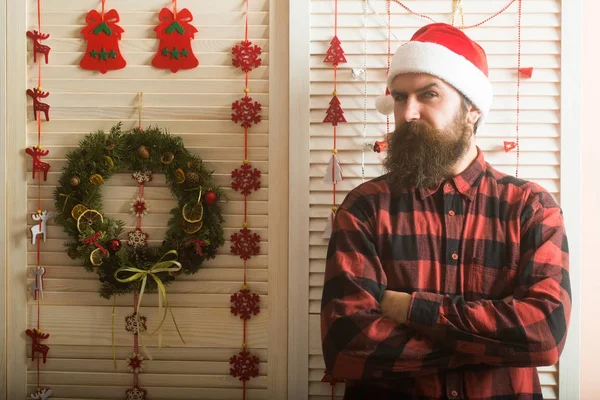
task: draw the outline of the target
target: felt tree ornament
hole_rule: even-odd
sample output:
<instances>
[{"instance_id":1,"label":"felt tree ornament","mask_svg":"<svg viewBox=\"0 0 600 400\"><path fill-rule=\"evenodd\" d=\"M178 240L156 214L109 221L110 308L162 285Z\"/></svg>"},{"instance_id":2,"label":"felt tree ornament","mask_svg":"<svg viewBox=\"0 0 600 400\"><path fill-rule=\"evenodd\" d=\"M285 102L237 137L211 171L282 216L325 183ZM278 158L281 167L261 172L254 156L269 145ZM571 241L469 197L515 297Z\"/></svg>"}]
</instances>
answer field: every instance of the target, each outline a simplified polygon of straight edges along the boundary
<instances>
[{"instance_id":1,"label":"felt tree ornament","mask_svg":"<svg viewBox=\"0 0 600 400\"><path fill-rule=\"evenodd\" d=\"M164 69L168 69L174 73L181 69L192 69L198 66L199 62L193 52L191 42L197 30L191 23L193 19L191 12L187 8L177 11L175 6L174 11L164 7L159 14L160 23L154 30L159 40L159 47L157 53L152 60L152 64L155 68Z\"/></svg>"},{"instance_id":2,"label":"felt tree ornament","mask_svg":"<svg viewBox=\"0 0 600 400\"><path fill-rule=\"evenodd\" d=\"M333 92L333 96L329 104L329 108L327 109L325 119L324 117L323 123L330 123L334 126L336 126L341 122L347 122L344 116L344 112L342 108L336 92Z\"/></svg>"},{"instance_id":3,"label":"felt tree ornament","mask_svg":"<svg viewBox=\"0 0 600 400\"><path fill-rule=\"evenodd\" d=\"M337 66L341 63L346 63L347 61L343 50L341 46L341 43L337 36L334 36L327 51L326 56L324 62L331 62L333 66Z\"/></svg>"},{"instance_id":4,"label":"felt tree ornament","mask_svg":"<svg viewBox=\"0 0 600 400\"><path fill-rule=\"evenodd\" d=\"M80 62L80 67L87 70L94 70L99 71L103 74L110 70L117 70L126 67L126 62L121 54L119 46L119 41L124 30L117 24L120 20L118 12L113 8L104 14L104 2L103 0L101 14L96 10L89 11L86 17L86 25L81 31L87 43L86 51Z\"/></svg>"}]
</instances>

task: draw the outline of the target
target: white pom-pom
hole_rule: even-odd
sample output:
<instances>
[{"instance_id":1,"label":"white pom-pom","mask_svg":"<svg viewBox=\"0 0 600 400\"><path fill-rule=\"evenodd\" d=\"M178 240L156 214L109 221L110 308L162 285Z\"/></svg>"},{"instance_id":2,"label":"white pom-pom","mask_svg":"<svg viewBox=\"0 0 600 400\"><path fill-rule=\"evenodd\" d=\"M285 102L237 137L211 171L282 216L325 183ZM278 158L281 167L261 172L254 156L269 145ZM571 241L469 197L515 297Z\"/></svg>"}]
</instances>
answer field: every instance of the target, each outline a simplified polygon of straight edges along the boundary
<instances>
[{"instance_id":1,"label":"white pom-pom","mask_svg":"<svg viewBox=\"0 0 600 400\"><path fill-rule=\"evenodd\" d=\"M392 96L388 94L386 95L378 96L375 103L376 108L378 112L384 115L389 115L393 113L394 109L394 100Z\"/></svg>"}]
</instances>

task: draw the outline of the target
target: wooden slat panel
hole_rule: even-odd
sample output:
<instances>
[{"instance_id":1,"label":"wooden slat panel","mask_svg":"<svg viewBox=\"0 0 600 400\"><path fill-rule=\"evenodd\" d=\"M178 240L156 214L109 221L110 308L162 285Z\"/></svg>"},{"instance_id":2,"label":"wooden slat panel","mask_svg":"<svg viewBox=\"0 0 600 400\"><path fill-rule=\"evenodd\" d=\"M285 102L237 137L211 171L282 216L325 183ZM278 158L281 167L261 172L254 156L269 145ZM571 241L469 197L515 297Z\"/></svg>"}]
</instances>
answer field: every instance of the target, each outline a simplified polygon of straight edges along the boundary
<instances>
[{"instance_id":1,"label":"wooden slat panel","mask_svg":"<svg viewBox=\"0 0 600 400\"><path fill-rule=\"evenodd\" d=\"M53 344L68 345L74 345L107 346L111 345L111 317L112 307L56 306L44 306L41 316L41 326L52 335L45 341L51 348ZM177 308L173 307L172 310L187 347L226 347L230 348L240 344L240 322L239 317L233 316L229 310L221 308L212 309L206 308ZM248 330L247 343L250 348L267 348L267 325L268 311L265 310L256 316L252 316L252 323L248 324ZM163 326L164 346L182 345L172 322L169 317ZM140 314L148 317L148 328L151 333L158 325L157 310L153 308L140 308ZM131 341L131 334L123 329L115 329L115 342L125 343ZM121 321L132 312L132 307L115 307L115 320ZM29 326L36 326L36 314L35 306L29 306L28 322ZM77 321L77 334L73 335L73 321Z\"/></svg>"}]
</instances>

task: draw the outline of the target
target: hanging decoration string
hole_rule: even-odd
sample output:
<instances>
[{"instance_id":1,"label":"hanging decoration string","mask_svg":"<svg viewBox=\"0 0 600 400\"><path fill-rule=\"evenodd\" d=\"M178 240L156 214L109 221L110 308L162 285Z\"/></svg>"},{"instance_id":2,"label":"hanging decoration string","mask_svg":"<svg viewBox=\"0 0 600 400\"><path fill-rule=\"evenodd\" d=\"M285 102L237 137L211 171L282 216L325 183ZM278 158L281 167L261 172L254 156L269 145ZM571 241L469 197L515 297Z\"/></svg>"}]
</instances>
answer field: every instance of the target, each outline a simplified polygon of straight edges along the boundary
<instances>
[{"instance_id":1,"label":"hanging decoration string","mask_svg":"<svg viewBox=\"0 0 600 400\"><path fill-rule=\"evenodd\" d=\"M451 19L451 25L455 26L455 19L458 13L460 13L461 21L461 28L459 29L464 29L464 20L463 3L462 5L463 0L453 0L453 9Z\"/></svg>"},{"instance_id":2,"label":"hanging decoration string","mask_svg":"<svg viewBox=\"0 0 600 400\"><path fill-rule=\"evenodd\" d=\"M516 168L515 177L518 177L519 172L520 156L520 136L519 132L520 114L520 95L521 73L521 32L522 10L522 0L518 0L518 37L517 72L517 77L516 112L516 148L517 152L516 161Z\"/></svg>"},{"instance_id":3,"label":"hanging decoration string","mask_svg":"<svg viewBox=\"0 0 600 400\"><path fill-rule=\"evenodd\" d=\"M500 10L484 20L476 24L467 26L464 26L460 29L468 29L478 27L488 22L492 19L500 15L506 11L511 5L518 0L510 0L509 3ZM434 23L438 22L426 15L415 12L405 5L402 1L398 0L392 0L397 4L411 14L428 20Z\"/></svg>"},{"instance_id":4,"label":"hanging decoration string","mask_svg":"<svg viewBox=\"0 0 600 400\"><path fill-rule=\"evenodd\" d=\"M242 347L241 351L230 357L230 375L238 378L242 383L242 400L246 399L247 381L258 376L259 370L259 358L248 350L247 341L247 320L260 312L260 296L249 289L247 279L247 260L260 253L260 236L248 229L248 196L254 191L260 189L261 184L260 180L261 172L257 168L253 168L249 161L249 128L262 121L261 104L257 101L253 101L249 94L249 72L261 65L262 61L259 57L263 50L249 41L249 1L245 0L245 32L243 41L232 48L232 65L244 72L245 87L242 99L232 104L232 121L241 125L244 129L244 159L241 166L232 172L232 189L241 193L244 199L244 211L243 228L231 236L231 253L239 256L243 261L243 283L241 289L230 296L231 308L231 313L243 319L242 334Z\"/></svg>"},{"instance_id":5,"label":"hanging decoration string","mask_svg":"<svg viewBox=\"0 0 600 400\"><path fill-rule=\"evenodd\" d=\"M368 51L367 47L368 43L368 31L367 8L367 0L363 0L362 4L363 8L363 28L364 32L363 41L363 65L362 70L364 87L363 110L363 130L362 134L363 142L361 156L361 179L363 183L365 180L365 151L367 147L367 141L366 137L367 127L367 103L368 99L367 74L367 63Z\"/></svg>"},{"instance_id":6,"label":"hanging decoration string","mask_svg":"<svg viewBox=\"0 0 600 400\"><path fill-rule=\"evenodd\" d=\"M46 363L49 346L40 343L50 335L41 331L41 301L43 294L44 277L46 270L41 264L41 242L46 240L46 229L47 221L54 213L41 210L41 191L42 173L44 182L47 178L47 173L50 168L50 164L42 161L42 157L48 155L49 151L42 148L42 133L41 120L43 115L49 121L49 105L39 100L48 97L49 92L43 92L42 85L42 62L48 63L48 56L51 47L40 44L41 40L47 39L50 35L42 33L41 8L41 0L37 0L37 30L27 32L27 37L32 39L33 60L37 65L37 86L32 89L27 89L27 95L33 99L33 114L37 124L37 142L35 146L26 148L25 152L33 158L32 176L34 180L37 172L37 208L32 218L39 223L31 227L32 237L32 243L36 249L36 266L34 272L34 281L31 288L33 297L36 302L36 323L34 329L27 329L25 333L32 339L31 358L36 361L36 393L31 394L32 399L42 396L49 397L52 393L51 389L46 388L42 389L40 383L41 362Z\"/></svg>"}]
</instances>

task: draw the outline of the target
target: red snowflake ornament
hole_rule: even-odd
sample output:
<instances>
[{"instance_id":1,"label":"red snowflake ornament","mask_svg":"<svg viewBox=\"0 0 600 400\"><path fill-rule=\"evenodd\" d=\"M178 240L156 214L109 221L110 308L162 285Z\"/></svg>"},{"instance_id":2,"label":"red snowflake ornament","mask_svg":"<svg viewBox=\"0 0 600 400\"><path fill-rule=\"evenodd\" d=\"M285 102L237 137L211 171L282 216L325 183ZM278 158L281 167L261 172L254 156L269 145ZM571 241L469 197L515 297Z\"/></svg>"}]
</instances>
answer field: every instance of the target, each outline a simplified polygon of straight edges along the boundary
<instances>
[{"instance_id":1,"label":"red snowflake ornament","mask_svg":"<svg viewBox=\"0 0 600 400\"><path fill-rule=\"evenodd\" d=\"M252 45L251 41L243 40L240 45L237 45L232 48L232 63L234 67L239 68L244 72L250 72L251 70L260 66L262 62L261 58L258 56L262 54L262 49L257 45Z\"/></svg>"},{"instance_id":2,"label":"red snowflake ornament","mask_svg":"<svg viewBox=\"0 0 600 400\"><path fill-rule=\"evenodd\" d=\"M246 196L250 195L252 191L256 191L260 188L261 184L260 180L261 174L260 170L256 169L257 168L252 169L252 165L248 163L244 163L239 167L241 168L233 170L231 175L233 180L232 187L235 191L239 191L242 195Z\"/></svg>"},{"instance_id":3,"label":"red snowflake ornament","mask_svg":"<svg viewBox=\"0 0 600 400\"><path fill-rule=\"evenodd\" d=\"M232 304L231 309L231 313L237 316L239 313L240 319L247 320L251 318L251 315L256 315L260 312L260 308L258 304L260 301L260 297L258 294L251 292L249 289L245 288L232 295L230 300Z\"/></svg>"},{"instance_id":4,"label":"red snowflake ornament","mask_svg":"<svg viewBox=\"0 0 600 400\"><path fill-rule=\"evenodd\" d=\"M246 382L252 378L257 377L259 372L258 368L260 360L257 356L253 355L244 348L242 351L235 355L230 358L230 365L232 366L230 369L230 374L234 377L239 377L239 381Z\"/></svg>"},{"instance_id":5,"label":"red snowflake ornament","mask_svg":"<svg viewBox=\"0 0 600 400\"><path fill-rule=\"evenodd\" d=\"M346 63L347 61L345 57L344 52L341 46L341 43L337 36L334 36L327 51L326 57L323 62L331 62L333 66L337 66L341 63Z\"/></svg>"},{"instance_id":6,"label":"red snowflake ornament","mask_svg":"<svg viewBox=\"0 0 600 400\"><path fill-rule=\"evenodd\" d=\"M326 370L323 377L321 380L321 382L328 383L332 386L336 386L334 385L338 383L342 383L345 381L342 379L334 378L329 374L328 374Z\"/></svg>"},{"instance_id":7,"label":"red snowflake ornament","mask_svg":"<svg viewBox=\"0 0 600 400\"><path fill-rule=\"evenodd\" d=\"M254 124L261 122L261 105L258 101L252 102L252 98L246 95L240 100L232 103L232 108L233 112L231 118L233 122L238 123L245 128L250 128Z\"/></svg>"},{"instance_id":8,"label":"red snowflake ornament","mask_svg":"<svg viewBox=\"0 0 600 400\"><path fill-rule=\"evenodd\" d=\"M248 228L244 227L239 233L235 233L231 236L231 240L232 244L230 248L232 254L240 256L243 260L248 260L254 255L258 255L260 251L260 237L257 233L252 233Z\"/></svg>"},{"instance_id":9,"label":"red snowflake ornament","mask_svg":"<svg viewBox=\"0 0 600 400\"><path fill-rule=\"evenodd\" d=\"M126 391L126 400L145 400L146 398L146 394L147 394L146 390L142 389L137 386L134 386L134 387Z\"/></svg>"},{"instance_id":10,"label":"red snowflake ornament","mask_svg":"<svg viewBox=\"0 0 600 400\"><path fill-rule=\"evenodd\" d=\"M335 92L329 104L329 108L327 109L325 119L324 117L323 123L330 123L334 126L337 126L341 122L346 122L343 109L341 108L341 104Z\"/></svg>"}]
</instances>

